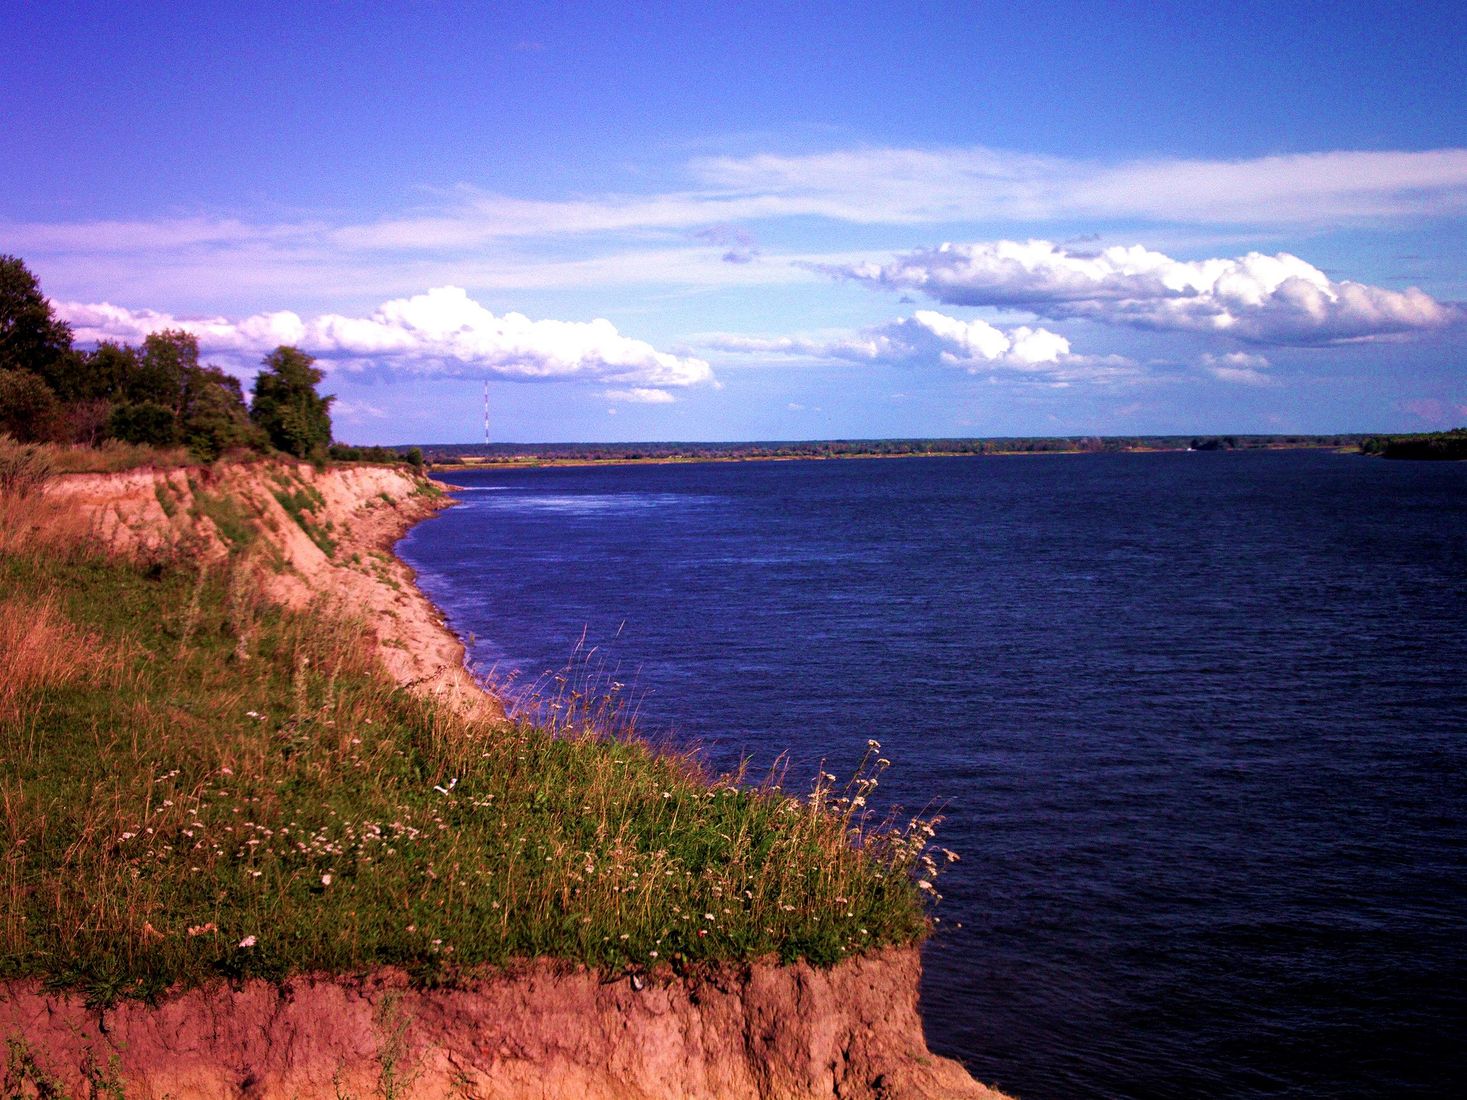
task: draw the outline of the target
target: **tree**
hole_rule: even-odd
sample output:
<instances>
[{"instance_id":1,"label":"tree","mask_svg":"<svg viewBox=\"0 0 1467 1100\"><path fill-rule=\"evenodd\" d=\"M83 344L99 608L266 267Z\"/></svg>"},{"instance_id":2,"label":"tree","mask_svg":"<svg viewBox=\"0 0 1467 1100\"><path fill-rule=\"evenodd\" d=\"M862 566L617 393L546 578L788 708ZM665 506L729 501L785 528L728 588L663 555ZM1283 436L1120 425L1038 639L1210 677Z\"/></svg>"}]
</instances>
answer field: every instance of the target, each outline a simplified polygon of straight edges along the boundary
<instances>
[{"instance_id":1,"label":"tree","mask_svg":"<svg viewBox=\"0 0 1467 1100\"><path fill-rule=\"evenodd\" d=\"M112 409L107 426L107 432L111 437L132 443L156 446L172 446L179 441L177 417L173 409L154 401L144 401L118 405Z\"/></svg>"},{"instance_id":2,"label":"tree","mask_svg":"<svg viewBox=\"0 0 1467 1100\"><path fill-rule=\"evenodd\" d=\"M69 325L56 318L49 302L42 293L38 281L19 258L0 254L0 369L31 371L49 386L53 385L52 375L71 353L72 337Z\"/></svg>"},{"instance_id":3,"label":"tree","mask_svg":"<svg viewBox=\"0 0 1467 1100\"><path fill-rule=\"evenodd\" d=\"M28 370L0 368L0 432L8 433L21 442L38 442L53 440L64 430L61 419L61 407L54 393L38 374Z\"/></svg>"},{"instance_id":4,"label":"tree","mask_svg":"<svg viewBox=\"0 0 1467 1100\"><path fill-rule=\"evenodd\" d=\"M262 450L268 446L265 434L250 418L239 381L215 366L194 367L185 377L181 426L183 440L195 457L211 462L232 447L255 447Z\"/></svg>"},{"instance_id":5,"label":"tree","mask_svg":"<svg viewBox=\"0 0 1467 1100\"><path fill-rule=\"evenodd\" d=\"M127 398L135 403L152 402L181 412L189 373L198 369L198 342L196 337L182 330L163 330L148 335L145 339L140 357L127 385Z\"/></svg>"},{"instance_id":6,"label":"tree","mask_svg":"<svg viewBox=\"0 0 1467 1100\"><path fill-rule=\"evenodd\" d=\"M315 367L313 357L292 346L279 346L265 358L263 368L255 380L250 416L267 434L274 447L296 456L314 458L324 456L332 434L329 408L335 397L318 395L315 388L325 374Z\"/></svg>"}]
</instances>

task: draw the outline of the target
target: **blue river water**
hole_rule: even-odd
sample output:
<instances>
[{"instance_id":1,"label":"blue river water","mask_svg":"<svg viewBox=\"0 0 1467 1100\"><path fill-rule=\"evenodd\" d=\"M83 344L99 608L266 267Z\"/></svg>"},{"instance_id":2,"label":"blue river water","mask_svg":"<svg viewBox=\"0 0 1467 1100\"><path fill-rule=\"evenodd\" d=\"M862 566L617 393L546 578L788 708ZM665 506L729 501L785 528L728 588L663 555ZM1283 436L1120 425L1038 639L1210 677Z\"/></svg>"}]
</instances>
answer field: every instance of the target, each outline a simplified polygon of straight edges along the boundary
<instances>
[{"instance_id":1,"label":"blue river water","mask_svg":"<svg viewBox=\"0 0 1467 1100\"><path fill-rule=\"evenodd\" d=\"M461 504L412 530L399 549L468 646L475 670L527 682L591 649L601 674L635 686L642 731L699 744L719 768L751 756L757 769L788 753L792 777L852 768L872 736L894 762L881 787L890 804L942 812L939 841L962 855L942 876L939 932L927 948L922 1010L931 1047L1021 1098L1457 1096L1467 1076L1467 464L1392 462L1318 452L1238 452L669 465L454 473Z\"/></svg>"}]
</instances>

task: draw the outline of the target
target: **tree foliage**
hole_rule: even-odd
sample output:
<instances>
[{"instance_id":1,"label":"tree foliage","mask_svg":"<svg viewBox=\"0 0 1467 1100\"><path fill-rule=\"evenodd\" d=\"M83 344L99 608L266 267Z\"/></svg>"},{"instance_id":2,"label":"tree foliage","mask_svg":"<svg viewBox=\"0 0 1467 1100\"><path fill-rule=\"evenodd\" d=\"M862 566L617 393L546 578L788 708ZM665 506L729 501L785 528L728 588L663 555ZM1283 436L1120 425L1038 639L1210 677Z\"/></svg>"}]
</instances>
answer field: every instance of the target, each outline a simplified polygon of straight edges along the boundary
<instances>
[{"instance_id":1,"label":"tree foliage","mask_svg":"<svg viewBox=\"0 0 1467 1100\"><path fill-rule=\"evenodd\" d=\"M71 327L56 317L37 280L20 259L9 255L0 255L0 370L28 370L51 386L60 361L72 355Z\"/></svg>"},{"instance_id":2,"label":"tree foliage","mask_svg":"<svg viewBox=\"0 0 1467 1100\"><path fill-rule=\"evenodd\" d=\"M227 450L246 447L263 451L269 445L265 432L250 419L239 380L212 366L195 367L185 374L180 421L182 440L195 455L205 460L212 460Z\"/></svg>"},{"instance_id":3,"label":"tree foliage","mask_svg":"<svg viewBox=\"0 0 1467 1100\"><path fill-rule=\"evenodd\" d=\"M333 452L330 407L335 398L316 393L324 375L309 355L294 347L279 346L265 358L248 407L240 381L215 366L201 363L197 336L178 328L148 334L140 347L105 340L89 351L74 347L71 327L56 316L36 277L14 256L0 255L0 431L22 442L100 443L109 438L156 446L185 445L196 458L209 462L234 449L269 450L272 446L294 456L318 460ZM341 448L344 458L422 464L421 451L400 452L381 448Z\"/></svg>"},{"instance_id":4,"label":"tree foliage","mask_svg":"<svg viewBox=\"0 0 1467 1100\"><path fill-rule=\"evenodd\" d=\"M0 369L0 432L8 433L21 442L38 442L51 440L55 437L62 421L62 408L53 391L38 374L26 369Z\"/></svg>"},{"instance_id":5,"label":"tree foliage","mask_svg":"<svg viewBox=\"0 0 1467 1100\"><path fill-rule=\"evenodd\" d=\"M334 397L318 395L315 387L324 377L323 372L314 366L314 358L294 347L282 345L266 356L263 368L255 379L250 418L264 430L275 447L296 457L323 458L331 442L331 424L329 410Z\"/></svg>"}]
</instances>

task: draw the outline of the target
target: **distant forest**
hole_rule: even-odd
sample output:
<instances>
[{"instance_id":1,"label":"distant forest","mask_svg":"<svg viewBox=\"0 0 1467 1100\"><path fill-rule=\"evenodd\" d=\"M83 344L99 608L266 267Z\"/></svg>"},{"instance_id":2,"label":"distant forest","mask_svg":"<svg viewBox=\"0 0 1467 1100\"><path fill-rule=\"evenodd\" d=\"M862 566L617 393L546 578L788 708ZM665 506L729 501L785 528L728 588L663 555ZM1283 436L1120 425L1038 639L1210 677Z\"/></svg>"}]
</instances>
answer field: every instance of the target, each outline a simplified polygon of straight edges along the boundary
<instances>
[{"instance_id":1,"label":"distant forest","mask_svg":"<svg viewBox=\"0 0 1467 1100\"><path fill-rule=\"evenodd\" d=\"M1361 434L1277 435L959 438L806 441L692 442L420 444L425 461L436 464L513 463L517 464L554 463L818 458L1156 451L1219 451L1252 449L1361 448L1371 436Z\"/></svg>"},{"instance_id":2,"label":"distant forest","mask_svg":"<svg viewBox=\"0 0 1467 1100\"><path fill-rule=\"evenodd\" d=\"M1376 436L1365 439L1361 444L1362 453L1382 456L1388 458L1430 460L1467 460L1467 426L1443 432L1390 436Z\"/></svg>"}]
</instances>

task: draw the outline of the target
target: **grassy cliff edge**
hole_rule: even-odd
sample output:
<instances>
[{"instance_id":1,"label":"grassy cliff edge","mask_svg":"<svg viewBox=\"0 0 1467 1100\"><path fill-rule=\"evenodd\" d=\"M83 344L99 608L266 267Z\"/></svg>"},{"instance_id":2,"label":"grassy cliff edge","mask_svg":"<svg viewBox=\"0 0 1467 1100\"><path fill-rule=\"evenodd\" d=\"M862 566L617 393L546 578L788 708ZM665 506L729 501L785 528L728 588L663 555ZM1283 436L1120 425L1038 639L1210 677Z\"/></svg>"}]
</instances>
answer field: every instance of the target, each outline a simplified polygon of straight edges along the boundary
<instances>
[{"instance_id":1,"label":"grassy cliff edge","mask_svg":"<svg viewBox=\"0 0 1467 1100\"><path fill-rule=\"evenodd\" d=\"M843 966L915 944L928 930L924 890L934 871L930 822L873 822L864 801L887 764L875 743L862 772L840 785L822 777L802 795L705 772L695 759L658 754L617 730L618 699L564 688L550 728L507 719L491 699L465 692L460 650L386 548L402 529L437 506L433 486L402 469L261 463L239 466L69 477L0 496L0 718L4 864L0 868L0 977L16 988L65 990L108 1012L132 998L159 1003L224 983L399 971L414 989L463 986L526 964L667 988L753 963ZM13 1049L7 1073L26 1064Z\"/></svg>"}]
</instances>

